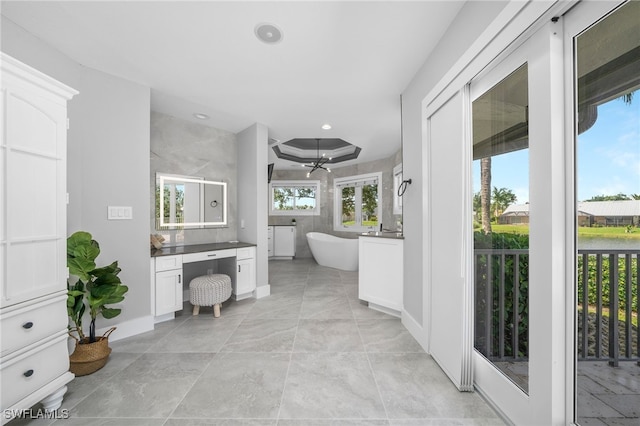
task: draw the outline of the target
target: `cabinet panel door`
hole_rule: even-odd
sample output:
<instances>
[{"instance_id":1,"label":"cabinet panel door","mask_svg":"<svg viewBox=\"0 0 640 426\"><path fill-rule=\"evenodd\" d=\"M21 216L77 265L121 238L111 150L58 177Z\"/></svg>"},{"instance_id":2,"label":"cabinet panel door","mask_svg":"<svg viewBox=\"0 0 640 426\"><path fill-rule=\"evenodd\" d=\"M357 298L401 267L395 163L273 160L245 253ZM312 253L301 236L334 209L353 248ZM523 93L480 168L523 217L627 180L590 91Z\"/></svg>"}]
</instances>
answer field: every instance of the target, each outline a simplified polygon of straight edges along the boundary
<instances>
[{"instance_id":1,"label":"cabinet panel door","mask_svg":"<svg viewBox=\"0 0 640 426\"><path fill-rule=\"evenodd\" d=\"M182 299L182 270L170 270L156 273L155 315L158 316L177 311L182 309L183 300Z\"/></svg>"},{"instance_id":2,"label":"cabinet panel door","mask_svg":"<svg viewBox=\"0 0 640 426\"><path fill-rule=\"evenodd\" d=\"M0 226L6 232L1 236L3 268L7 273L0 276L7 282L0 282L1 291L0 306L7 306L66 289L66 114L65 106L22 87L5 88L4 75L3 84L5 108L5 133L2 142L2 165L3 209Z\"/></svg>"},{"instance_id":3,"label":"cabinet panel door","mask_svg":"<svg viewBox=\"0 0 640 426\"><path fill-rule=\"evenodd\" d=\"M292 257L295 256L295 227L291 226L275 226L274 229L274 256Z\"/></svg>"},{"instance_id":4,"label":"cabinet panel door","mask_svg":"<svg viewBox=\"0 0 640 426\"><path fill-rule=\"evenodd\" d=\"M246 259L242 260L237 260L237 270L235 292L236 295L242 295L253 291L256 287L255 263L255 259Z\"/></svg>"}]
</instances>

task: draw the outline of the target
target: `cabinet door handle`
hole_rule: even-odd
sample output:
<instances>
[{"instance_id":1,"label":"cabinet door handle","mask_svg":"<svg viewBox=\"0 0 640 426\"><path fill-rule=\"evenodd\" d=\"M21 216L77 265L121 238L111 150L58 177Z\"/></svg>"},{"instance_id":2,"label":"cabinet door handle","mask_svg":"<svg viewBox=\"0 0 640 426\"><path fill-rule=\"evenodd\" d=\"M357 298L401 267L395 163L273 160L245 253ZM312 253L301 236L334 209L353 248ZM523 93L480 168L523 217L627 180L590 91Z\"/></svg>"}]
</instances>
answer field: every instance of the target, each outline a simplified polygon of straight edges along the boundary
<instances>
[{"instance_id":1,"label":"cabinet door handle","mask_svg":"<svg viewBox=\"0 0 640 426\"><path fill-rule=\"evenodd\" d=\"M29 377L33 375L35 370L31 369L26 371L22 374L26 377Z\"/></svg>"},{"instance_id":2,"label":"cabinet door handle","mask_svg":"<svg viewBox=\"0 0 640 426\"><path fill-rule=\"evenodd\" d=\"M181 274L178 274L178 283L181 283Z\"/></svg>"},{"instance_id":3,"label":"cabinet door handle","mask_svg":"<svg viewBox=\"0 0 640 426\"><path fill-rule=\"evenodd\" d=\"M34 324L32 324L34 323L29 321L29 322L24 323L22 326L24 329L28 329L32 328Z\"/></svg>"},{"instance_id":4,"label":"cabinet door handle","mask_svg":"<svg viewBox=\"0 0 640 426\"><path fill-rule=\"evenodd\" d=\"M218 255L216 254L209 254L206 256L210 257L214 257Z\"/></svg>"},{"instance_id":5,"label":"cabinet door handle","mask_svg":"<svg viewBox=\"0 0 640 426\"><path fill-rule=\"evenodd\" d=\"M238 265L238 272L241 272L241 265Z\"/></svg>"}]
</instances>

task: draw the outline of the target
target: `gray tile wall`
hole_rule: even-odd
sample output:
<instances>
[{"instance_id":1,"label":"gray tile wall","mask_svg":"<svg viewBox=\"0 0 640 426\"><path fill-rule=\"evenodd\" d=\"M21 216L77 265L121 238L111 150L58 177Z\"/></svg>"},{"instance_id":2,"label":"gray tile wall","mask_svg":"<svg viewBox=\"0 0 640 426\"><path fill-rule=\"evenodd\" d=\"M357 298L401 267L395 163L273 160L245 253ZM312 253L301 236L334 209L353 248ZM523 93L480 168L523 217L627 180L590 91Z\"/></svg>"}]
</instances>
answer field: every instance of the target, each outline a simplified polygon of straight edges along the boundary
<instances>
[{"instance_id":1,"label":"gray tile wall","mask_svg":"<svg viewBox=\"0 0 640 426\"><path fill-rule=\"evenodd\" d=\"M397 153L387 158L370 162L340 167L331 167L332 172L328 173L321 170L314 172L310 178L306 177L307 170L300 169L288 170L274 170L271 180L320 180L321 190L321 214L317 216L294 216L296 220L296 257L303 258L312 257L306 238L306 232L320 232L347 238L357 238L358 233L339 232L333 230L333 219L334 197L333 184L334 178L344 177L377 172L382 172L382 221L384 228L395 229L397 221L402 221L402 215L393 215L393 168L402 162L402 153L400 149ZM269 216L269 225L290 225L292 216Z\"/></svg>"},{"instance_id":2,"label":"gray tile wall","mask_svg":"<svg viewBox=\"0 0 640 426\"><path fill-rule=\"evenodd\" d=\"M157 112L151 111L150 172L151 172L150 207L151 233L161 233L166 239L165 245L195 244L213 242L222 242L237 239L236 213L237 209L237 161L236 134L191 122ZM225 181L228 185L228 227L208 229L196 229L173 231L155 230L155 176L157 172L202 177L208 180Z\"/></svg>"}]
</instances>

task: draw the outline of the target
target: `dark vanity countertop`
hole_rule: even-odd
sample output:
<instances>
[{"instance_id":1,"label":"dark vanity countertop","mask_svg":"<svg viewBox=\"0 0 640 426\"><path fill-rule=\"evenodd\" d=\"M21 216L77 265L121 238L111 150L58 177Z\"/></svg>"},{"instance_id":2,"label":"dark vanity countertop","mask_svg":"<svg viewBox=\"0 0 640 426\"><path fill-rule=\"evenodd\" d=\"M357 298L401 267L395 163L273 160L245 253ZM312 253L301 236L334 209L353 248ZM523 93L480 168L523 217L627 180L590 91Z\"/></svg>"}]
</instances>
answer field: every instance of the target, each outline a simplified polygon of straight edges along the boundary
<instances>
[{"instance_id":1,"label":"dark vanity countertop","mask_svg":"<svg viewBox=\"0 0 640 426\"><path fill-rule=\"evenodd\" d=\"M164 247L161 249L151 249L151 257L154 257L195 253L210 251L239 248L250 247L256 246L256 244L240 242L223 242L219 243L215 243L199 244L178 246Z\"/></svg>"}]
</instances>

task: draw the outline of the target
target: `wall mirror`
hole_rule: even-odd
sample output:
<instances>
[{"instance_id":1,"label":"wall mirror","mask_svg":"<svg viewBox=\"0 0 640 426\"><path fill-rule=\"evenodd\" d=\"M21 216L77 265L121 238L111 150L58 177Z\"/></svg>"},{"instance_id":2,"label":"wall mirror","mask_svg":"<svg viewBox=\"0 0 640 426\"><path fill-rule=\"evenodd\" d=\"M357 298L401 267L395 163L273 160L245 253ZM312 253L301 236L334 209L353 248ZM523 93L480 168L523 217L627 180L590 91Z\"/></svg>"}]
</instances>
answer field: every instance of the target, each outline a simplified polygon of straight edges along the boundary
<instances>
[{"instance_id":1,"label":"wall mirror","mask_svg":"<svg viewBox=\"0 0 640 426\"><path fill-rule=\"evenodd\" d=\"M175 229L215 227L227 227L227 183L219 181L208 181L201 177L184 176L161 173L156 173L156 229Z\"/></svg>"}]
</instances>

